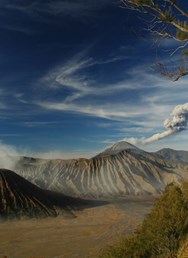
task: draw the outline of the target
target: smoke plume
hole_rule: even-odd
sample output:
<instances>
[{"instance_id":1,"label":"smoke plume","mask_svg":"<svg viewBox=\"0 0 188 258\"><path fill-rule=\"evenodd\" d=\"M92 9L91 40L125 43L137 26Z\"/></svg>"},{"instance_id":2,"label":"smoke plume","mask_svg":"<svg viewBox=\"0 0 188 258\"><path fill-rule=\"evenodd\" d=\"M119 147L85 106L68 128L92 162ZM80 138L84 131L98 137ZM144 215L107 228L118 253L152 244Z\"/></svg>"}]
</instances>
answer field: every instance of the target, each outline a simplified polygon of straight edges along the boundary
<instances>
[{"instance_id":1,"label":"smoke plume","mask_svg":"<svg viewBox=\"0 0 188 258\"><path fill-rule=\"evenodd\" d=\"M133 144L145 144L159 140L171 135L174 135L182 131L187 129L188 117L188 103L186 103L182 105L177 105L172 112L171 116L170 118L165 120L164 122L164 126L166 130L160 133L155 134L152 136L148 138L143 138L139 139L135 138L125 138L124 140L129 142Z\"/></svg>"},{"instance_id":2,"label":"smoke plume","mask_svg":"<svg viewBox=\"0 0 188 258\"><path fill-rule=\"evenodd\" d=\"M1 141L0 142L0 168L4 168L14 170L14 168L19 159L19 157L21 154L14 146L6 144Z\"/></svg>"}]
</instances>

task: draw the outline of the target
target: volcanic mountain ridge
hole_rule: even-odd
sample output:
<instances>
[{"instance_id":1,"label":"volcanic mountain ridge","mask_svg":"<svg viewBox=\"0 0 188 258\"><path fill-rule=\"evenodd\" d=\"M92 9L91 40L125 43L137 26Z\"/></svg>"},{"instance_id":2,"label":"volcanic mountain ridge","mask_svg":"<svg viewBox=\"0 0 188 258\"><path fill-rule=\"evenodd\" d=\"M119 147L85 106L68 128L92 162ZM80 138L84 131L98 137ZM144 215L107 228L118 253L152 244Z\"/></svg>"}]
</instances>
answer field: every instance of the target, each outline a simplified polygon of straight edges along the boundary
<instances>
[{"instance_id":1,"label":"volcanic mountain ridge","mask_svg":"<svg viewBox=\"0 0 188 258\"><path fill-rule=\"evenodd\" d=\"M88 202L83 200L73 198L60 194L54 192L48 191L41 189L15 173L12 171L5 169L0 169L0 219L23 218L38 218L52 216L54 217L60 214L66 215L66 217L74 217L73 211L82 207L84 207L84 205L88 205Z\"/></svg>"},{"instance_id":2,"label":"volcanic mountain ridge","mask_svg":"<svg viewBox=\"0 0 188 258\"><path fill-rule=\"evenodd\" d=\"M177 158L174 163L172 159L166 159L162 156L162 152L152 153L146 152L126 142L120 142L93 158L89 159L54 160L50 160L27 158L20 158L15 167L15 171L31 182L41 187L41 188L55 191L75 197L86 198L105 198L129 195L158 195L163 191L166 185L172 182L179 182L185 179L188 179L188 163L177 162Z\"/></svg>"}]
</instances>

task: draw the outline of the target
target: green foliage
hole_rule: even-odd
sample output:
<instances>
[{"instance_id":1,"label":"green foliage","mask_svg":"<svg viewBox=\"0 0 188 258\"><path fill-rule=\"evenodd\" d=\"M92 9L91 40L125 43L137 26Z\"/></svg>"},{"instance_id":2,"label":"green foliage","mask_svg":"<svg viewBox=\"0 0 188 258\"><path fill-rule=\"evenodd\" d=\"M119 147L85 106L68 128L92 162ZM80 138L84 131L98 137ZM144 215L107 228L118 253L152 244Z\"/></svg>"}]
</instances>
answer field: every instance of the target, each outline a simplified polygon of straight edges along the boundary
<instances>
[{"instance_id":1,"label":"green foliage","mask_svg":"<svg viewBox=\"0 0 188 258\"><path fill-rule=\"evenodd\" d=\"M178 186L173 185L169 185L164 193L158 201L155 207L151 212L146 218L143 223L142 229L140 235L148 246L151 251L151 254L155 257L174 257L176 254L179 247L180 241L183 236L184 228L186 227L185 223L187 216L187 210L186 205L183 194L181 190Z\"/></svg>"},{"instance_id":2,"label":"green foliage","mask_svg":"<svg viewBox=\"0 0 188 258\"><path fill-rule=\"evenodd\" d=\"M139 6L151 6L152 5L152 1L150 0L128 0L130 3L134 5L135 4Z\"/></svg>"},{"instance_id":3,"label":"green foliage","mask_svg":"<svg viewBox=\"0 0 188 258\"><path fill-rule=\"evenodd\" d=\"M144 257L145 251L144 253L143 249L135 234L135 236L130 237L120 241L120 242L113 246L110 246L103 251L99 256L99 258L133 258Z\"/></svg>"},{"instance_id":4,"label":"green foliage","mask_svg":"<svg viewBox=\"0 0 188 258\"><path fill-rule=\"evenodd\" d=\"M171 184L167 186L165 191L156 203L153 209L146 217L143 223L141 228L131 237L124 240L120 242L116 245L108 248L100 254L99 258L165 258L169 257L173 258L177 257L177 253L181 243L182 239L187 235L188 223L188 181L187 183L183 183L181 187L174 184Z\"/></svg>"},{"instance_id":5,"label":"green foliage","mask_svg":"<svg viewBox=\"0 0 188 258\"><path fill-rule=\"evenodd\" d=\"M176 38L183 41L188 40L188 33L186 32L182 32L184 31L177 30L176 34Z\"/></svg>"},{"instance_id":6,"label":"green foliage","mask_svg":"<svg viewBox=\"0 0 188 258\"><path fill-rule=\"evenodd\" d=\"M183 182L181 186L182 191L187 205L188 205L188 181L184 182Z\"/></svg>"},{"instance_id":7,"label":"green foliage","mask_svg":"<svg viewBox=\"0 0 188 258\"><path fill-rule=\"evenodd\" d=\"M136 2L140 5L149 6L151 5L151 1L149 0L139 0Z\"/></svg>"},{"instance_id":8,"label":"green foliage","mask_svg":"<svg viewBox=\"0 0 188 258\"><path fill-rule=\"evenodd\" d=\"M184 56L188 56L188 49L186 49L182 51L181 55ZM187 36L188 38L188 35Z\"/></svg>"},{"instance_id":9,"label":"green foliage","mask_svg":"<svg viewBox=\"0 0 188 258\"><path fill-rule=\"evenodd\" d=\"M166 10L160 14L160 17L161 21L169 23L168 22L170 23L171 22L175 19L173 17L173 13L170 7L168 10Z\"/></svg>"},{"instance_id":10,"label":"green foliage","mask_svg":"<svg viewBox=\"0 0 188 258\"><path fill-rule=\"evenodd\" d=\"M183 20L185 21L183 21L179 19L174 20L176 21L176 24L178 24L180 28L184 29L188 29L188 25L187 21Z\"/></svg>"},{"instance_id":11,"label":"green foliage","mask_svg":"<svg viewBox=\"0 0 188 258\"><path fill-rule=\"evenodd\" d=\"M180 258L184 258L188 257L188 236L183 242L179 251L178 252L178 256L176 257Z\"/></svg>"}]
</instances>

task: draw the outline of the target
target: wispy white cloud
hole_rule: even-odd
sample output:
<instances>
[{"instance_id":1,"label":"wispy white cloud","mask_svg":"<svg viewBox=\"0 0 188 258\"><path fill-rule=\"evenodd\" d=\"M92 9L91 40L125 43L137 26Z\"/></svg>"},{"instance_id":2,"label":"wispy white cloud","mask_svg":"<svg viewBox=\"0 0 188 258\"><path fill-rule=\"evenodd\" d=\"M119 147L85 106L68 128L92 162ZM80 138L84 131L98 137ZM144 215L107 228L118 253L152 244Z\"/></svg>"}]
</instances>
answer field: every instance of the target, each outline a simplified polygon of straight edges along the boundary
<instances>
[{"instance_id":1,"label":"wispy white cloud","mask_svg":"<svg viewBox=\"0 0 188 258\"><path fill-rule=\"evenodd\" d=\"M188 90L186 78L174 83L165 79L149 70L148 69L149 65L131 67L122 73L116 82L105 83L100 81L95 73L89 73L90 69L96 70L101 66L115 64L130 57L128 56L112 55L104 59L99 59L90 57L90 47L87 49L79 53L69 60L61 65L50 70L36 84L38 95L37 97L32 96L32 100L27 100L23 94L18 94L14 96L24 104L33 104L39 107L38 112L62 112L94 117L108 119L108 123L118 122L113 132L122 137L125 132L125 138L138 136L142 138L142 136L146 138L162 130L164 120L176 105L187 101ZM23 125L29 127L50 126L54 126L53 122L43 121L45 122L24 122ZM106 123L100 126L105 128L110 125ZM108 139L108 143L112 143L115 139ZM41 88L45 95L41 94ZM103 143L107 144L104 139ZM60 91L60 96L57 95Z\"/></svg>"},{"instance_id":2,"label":"wispy white cloud","mask_svg":"<svg viewBox=\"0 0 188 258\"><path fill-rule=\"evenodd\" d=\"M5 103L1 102L0 103L0 109L7 109L7 105Z\"/></svg>"},{"instance_id":3,"label":"wispy white cloud","mask_svg":"<svg viewBox=\"0 0 188 258\"><path fill-rule=\"evenodd\" d=\"M162 128L162 123L174 106L186 96L185 91L188 92L185 80L180 80L175 88L171 86L172 82L166 80L152 72L148 72L148 66L139 66L128 69L120 80L114 83L102 84L96 78L91 78L88 76L87 69L102 64L112 63L127 58L127 56L107 58L106 60L95 60L89 57L88 50L79 53L61 66L50 71L40 80L40 85L43 84L47 91L53 88L55 92L59 89L68 89L70 94L60 101L54 100L48 101L40 99L34 102L34 103L47 110L54 110L92 116L120 121L127 121L130 127L134 128L134 132L138 131L139 126L140 133L145 130L145 134L152 130L152 128L158 129ZM125 93L130 91L133 97L133 102L121 100L113 99L113 95L118 94ZM97 98L95 102L95 96L101 97L104 103L98 103ZM138 97L139 99L134 101L134 97L137 91L141 91ZM111 102L105 100L107 95L111 95Z\"/></svg>"},{"instance_id":4,"label":"wispy white cloud","mask_svg":"<svg viewBox=\"0 0 188 258\"><path fill-rule=\"evenodd\" d=\"M34 26L31 26L24 22L25 21L33 22L48 23L52 24L57 25L57 17L63 20L63 19L76 21L80 23L87 23L88 19L92 18L92 22L101 18L98 16L96 11L110 4L108 0L88 0L87 3L83 0L70 0L72 1L64 0L48 0L44 1L42 0L26 1L18 0L14 1L8 0L0 0L0 17L4 17L1 22L0 27L8 31L14 31L19 33L23 33L28 36L35 34L38 34L38 28ZM68 26L68 23L60 22L58 25L60 27ZM11 19L4 19L5 16L9 17L11 14ZM55 17L55 19L51 17Z\"/></svg>"},{"instance_id":5,"label":"wispy white cloud","mask_svg":"<svg viewBox=\"0 0 188 258\"><path fill-rule=\"evenodd\" d=\"M100 143L105 144L111 145L115 143L112 139L106 139L101 141L100 142Z\"/></svg>"},{"instance_id":6,"label":"wispy white cloud","mask_svg":"<svg viewBox=\"0 0 188 258\"><path fill-rule=\"evenodd\" d=\"M121 81L115 84L117 85L112 84L102 85L94 78L91 78L87 73L86 75L85 70L93 67L99 65L103 64L103 65L120 61L120 60L124 60L128 58L128 56L117 56L105 59L106 60L95 60L92 58L86 58L83 56L87 54L85 50L74 57L69 61L61 66L56 68L53 70L48 72L44 77L40 79L40 83L44 84L46 88L47 87L52 89L65 88L72 90L71 91L70 95L63 101L69 103L82 98L86 96L99 95L103 95L112 94L113 92L122 91L126 89L131 89L138 86L135 85L131 85L125 81Z\"/></svg>"},{"instance_id":7,"label":"wispy white cloud","mask_svg":"<svg viewBox=\"0 0 188 258\"><path fill-rule=\"evenodd\" d=\"M47 9L55 14L63 13L75 15L75 12L79 13L79 14L83 12L91 11L95 9L99 9L103 7L105 5L109 3L109 1L105 0L95 0L97 1L88 0L87 3L83 0L78 1L74 0L70 1L67 0L63 1L56 1L55 5L53 1L48 1Z\"/></svg>"},{"instance_id":8,"label":"wispy white cloud","mask_svg":"<svg viewBox=\"0 0 188 258\"><path fill-rule=\"evenodd\" d=\"M88 0L87 3L83 0L78 0L80 1L74 0L69 1L67 0L62 1L60 0L49 0L45 1L41 0L27 1L24 2L20 0L17 0L13 2L9 0L2 0L0 3L1 10L5 10L18 11L27 15L31 18L35 19L39 19L42 21L46 21L45 16L46 14L50 15L59 16L65 16L80 20L83 16L83 18L94 16L95 9L96 10L100 9L109 4L109 0Z\"/></svg>"},{"instance_id":9,"label":"wispy white cloud","mask_svg":"<svg viewBox=\"0 0 188 258\"><path fill-rule=\"evenodd\" d=\"M129 134L131 133L133 134L137 133L142 134L150 133L157 129L161 127L160 125L158 128L156 128L147 126L147 128L145 123L144 122L145 127L140 127L132 126L131 128L131 126L127 128L118 128L118 131L125 135L126 133L130 133Z\"/></svg>"},{"instance_id":10,"label":"wispy white cloud","mask_svg":"<svg viewBox=\"0 0 188 258\"><path fill-rule=\"evenodd\" d=\"M24 135L17 133L0 133L0 137L21 137Z\"/></svg>"},{"instance_id":11,"label":"wispy white cloud","mask_svg":"<svg viewBox=\"0 0 188 258\"><path fill-rule=\"evenodd\" d=\"M24 122L20 123L24 126L29 127L40 127L49 126L53 126L59 124L59 122L55 121L27 121L29 122Z\"/></svg>"},{"instance_id":12,"label":"wispy white cloud","mask_svg":"<svg viewBox=\"0 0 188 258\"><path fill-rule=\"evenodd\" d=\"M115 104L109 105L111 104L100 106L88 105L88 106L77 104L60 103L44 102L36 102L36 104L43 108L50 110L64 111L73 113L77 113L89 116L93 116L103 118L115 120L121 120L127 118L139 117L145 114L147 109L145 108L141 108L138 110L134 109L133 107L127 106L127 111L125 105L119 105L118 108Z\"/></svg>"},{"instance_id":13,"label":"wispy white cloud","mask_svg":"<svg viewBox=\"0 0 188 258\"><path fill-rule=\"evenodd\" d=\"M35 152L21 148L17 148L16 146L7 144L1 141L0 142L0 167L3 168L10 169L14 171L16 164L22 156L47 159L66 159L81 158L85 157L86 158L90 158L96 155L98 153L95 151L90 151L82 149L79 149L75 151L69 151L71 152L60 150L51 150L40 152Z\"/></svg>"},{"instance_id":14,"label":"wispy white cloud","mask_svg":"<svg viewBox=\"0 0 188 258\"><path fill-rule=\"evenodd\" d=\"M44 152L40 152L32 153L32 151L29 155L32 157L36 158L51 159L62 159L64 160L68 159L85 158L90 158L96 155L97 153L96 151L80 150L78 148L78 150L71 152L59 150L55 150Z\"/></svg>"},{"instance_id":15,"label":"wispy white cloud","mask_svg":"<svg viewBox=\"0 0 188 258\"><path fill-rule=\"evenodd\" d=\"M6 30L15 31L21 33L27 34L30 35L34 33L31 29L27 28L22 25L18 26L20 25L8 24L0 24L0 27Z\"/></svg>"},{"instance_id":16,"label":"wispy white cloud","mask_svg":"<svg viewBox=\"0 0 188 258\"><path fill-rule=\"evenodd\" d=\"M108 128L114 126L114 123L111 123L107 122L109 123L105 122L107 123L103 122L99 122L97 123L93 123L93 125L99 127L104 128Z\"/></svg>"}]
</instances>

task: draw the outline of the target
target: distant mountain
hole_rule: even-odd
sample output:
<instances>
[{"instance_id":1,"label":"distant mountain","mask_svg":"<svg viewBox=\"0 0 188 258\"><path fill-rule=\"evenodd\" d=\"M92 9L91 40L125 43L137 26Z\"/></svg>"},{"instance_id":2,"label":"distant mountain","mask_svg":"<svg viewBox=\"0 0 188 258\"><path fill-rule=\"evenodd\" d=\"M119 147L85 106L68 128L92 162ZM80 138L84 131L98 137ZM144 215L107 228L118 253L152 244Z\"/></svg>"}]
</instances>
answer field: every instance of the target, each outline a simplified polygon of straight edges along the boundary
<instances>
[{"instance_id":1,"label":"distant mountain","mask_svg":"<svg viewBox=\"0 0 188 258\"><path fill-rule=\"evenodd\" d=\"M72 198L41 189L15 173L12 171L5 169L0 169L0 218L6 219L7 218L38 217L57 216L60 212L72 216L72 211L73 207L78 207L82 204L83 205L82 201L77 199Z\"/></svg>"},{"instance_id":2,"label":"distant mountain","mask_svg":"<svg viewBox=\"0 0 188 258\"><path fill-rule=\"evenodd\" d=\"M138 150L140 149L135 146L125 141L120 141L115 143L110 147L109 147L95 157L102 157L112 155L118 154L120 152L124 150L125 150L131 149Z\"/></svg>"},{"instance_id":3,"label":"distant mountain","mask_svg":"<svg viewBox=\"0 0 188 258\"><path fill-rule=\"evenodd\" d=\"M175 150L167 148L163 148L165 149L162 149L154 153L156 155L160 158L161 158L169 162L172 162L175 163L173 162L188 164L188 151L183 151Z\"/></svg>"},{"instance_id":4,"label":"distant mountain","mask_svg":"<svg viewBox=\"0 0 188 258\"><path fill-rule=\"evenodd\" d=\"M107 149L106 151L91 159L54 160L50 160L27 158L21 158L15 167L15 171L31 182L41 187L41 188L56 191L76 197L85 198L95 198L112 197L128 195L155 195L160 193L168 183L175 182L179 182L184 179L188 179L188 165L176 162L171 162L158 155L158 154L146 152L128 143L124 142L122 143L118 143Z\"/></svg>"}]
</instances>

